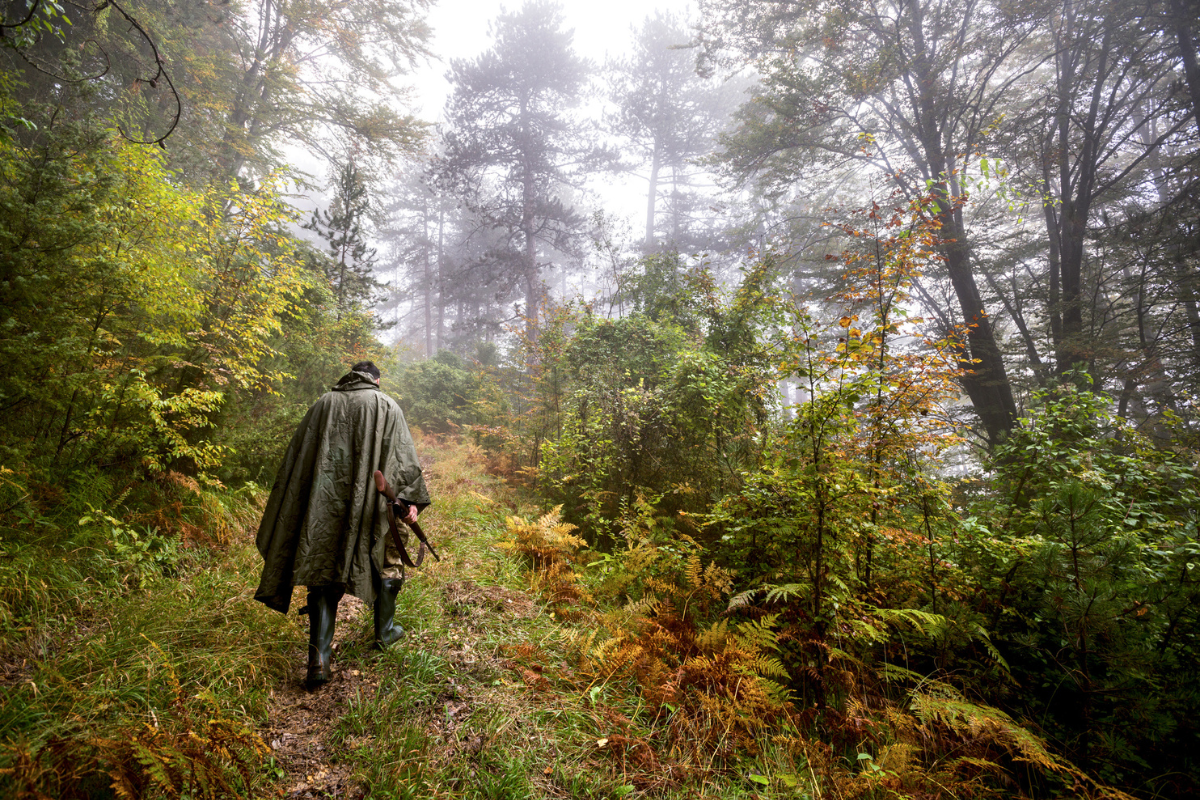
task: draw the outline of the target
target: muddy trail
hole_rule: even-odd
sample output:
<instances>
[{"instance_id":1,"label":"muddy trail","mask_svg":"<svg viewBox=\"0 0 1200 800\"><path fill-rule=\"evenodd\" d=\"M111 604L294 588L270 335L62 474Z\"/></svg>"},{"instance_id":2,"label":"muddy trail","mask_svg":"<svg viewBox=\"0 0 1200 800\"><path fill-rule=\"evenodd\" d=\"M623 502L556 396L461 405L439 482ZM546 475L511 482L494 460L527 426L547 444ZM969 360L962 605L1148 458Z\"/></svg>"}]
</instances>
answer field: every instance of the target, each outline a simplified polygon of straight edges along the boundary
<instances>
[{"instance_id":1,"label":"muddy trail","mask_svg":"<svg viewBox=\"0 0 1200 800\"><path fill-rule=\"evenodd\" d=\"M306 649L293 654L297 667L286 683L270 693L271 703L267 724L262 734L272 750L279 769L285 773L287 795L293 797L362 797L361 788L355 785L345 764L339 762L338 751L329 738L338 719L344 714L351 698L365 690L377 690L378 682L363 674L363 670L346 664L335 670L331 682L318 690L309 690L304 687ZM336 656L344 656L353 650L348 633L352 625L361 614L364 604L357 598L347 595L339 605L334 647Z\"/></svg>"},{"instance_id":2,"label":"muddy trail","mask_svg":"<svg viewBox=\"0 0 1200 800\"><path fill-rule=\"evenodd\" d=\"M270 747L278 769L282 774L287 798L366 798L367 787L353 777L354 769L345 756L357 748L370 748L379 735L369 732L344 738L337 735L339 723L352 710L352 705L377 696L390 663L369 647L370 606L349 595L339 603L332 678L327 685L311 690L304 685L306 649L297 648L294 654L296 666L288 680L272 692L269 718L261 734ZM437 689L434 702L412 712L426 725L442 758L451 758L460 751L469 756L478 755L486 743L478 733L461 740L455 736L460 721L468 719L482 699L475 696L470 674L500 672L515 666L510 660L479 650L469 642L473 628L507 619L527 618L535 613L534 600L524 593L462 580L440 585L440 593L462 628L445 643L433 635L410 632L393 650L421 648L428 652L434 649L448 661L454 673L469 676L461 682L450 676Z\"/></svg>"}]
</instances>

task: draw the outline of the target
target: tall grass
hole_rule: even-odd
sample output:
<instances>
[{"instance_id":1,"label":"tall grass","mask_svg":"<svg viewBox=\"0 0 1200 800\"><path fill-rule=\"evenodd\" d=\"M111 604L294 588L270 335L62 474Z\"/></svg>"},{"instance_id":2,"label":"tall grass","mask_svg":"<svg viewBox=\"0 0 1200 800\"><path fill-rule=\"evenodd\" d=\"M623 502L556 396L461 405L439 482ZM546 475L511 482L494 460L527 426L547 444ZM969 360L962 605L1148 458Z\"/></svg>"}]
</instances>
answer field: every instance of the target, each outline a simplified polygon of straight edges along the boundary
<instances>
[{"instance_id":1,"label":"tall grass","mask_svg":"<svg viewBox=\"0 0 1200 800\"><path fill-rule=\"evenodd\" d=\"M5 520L0 563L0 663L5 684L0 702L0 796L19 798L149 797L154 796L243 797L256 795L268 780L260 765L265 749L254 728L265 716L269 688L287 674L292 650L303 637L297 625L253 602L252 577L260 567L247 524L257 513L251 494L207 490L179 478L156 487L138 487L141 498L83 496L68 509L59 504Z\"/></svg>"}]
</instances>

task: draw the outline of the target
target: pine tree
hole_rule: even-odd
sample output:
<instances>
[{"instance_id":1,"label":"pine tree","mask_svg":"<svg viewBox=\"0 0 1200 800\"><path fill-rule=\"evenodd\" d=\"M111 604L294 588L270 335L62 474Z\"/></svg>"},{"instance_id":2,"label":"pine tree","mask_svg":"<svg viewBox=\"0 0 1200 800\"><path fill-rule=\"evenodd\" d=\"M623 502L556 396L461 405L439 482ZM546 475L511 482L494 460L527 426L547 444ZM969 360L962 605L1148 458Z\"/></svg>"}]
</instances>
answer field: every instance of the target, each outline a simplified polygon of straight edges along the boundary
<instances>
[{"instance_id":1,"label":"pine tree","mask_svg":"<svg viewBox=\"0 0 1200 800\"><path fill-rule=\"evenodd\" d=\"M645 168L648 185L644 245L646 252L655 252L664 238L678 247L702 248L711 245L713 237L704 230L704 220L695 217L712 203L692 187L702 170L696 161L714 150L719 132L730 119L744 83L735 79L725 82L702 78L696 72L694 51L686 47L691 35L680 19L669 13L658 12L646 18L635 33L633 56L609 64L609 93L618 110L610 124L615 134L629 142L629 149ZM666 200L666 219L662 219L661 200Z\"/></svg>"},{"instance_id":2,"label":"pine tree","mask_svg":"<svg viewBox=\"0 0 1200 800\"><path fill-rule=\"evenodd\" d=\"M338 169L333 202L328 210L317 209L305 228L313 231L327 242L330 258L323 266L327 280L336 300L337 315L340 320L348 311L361 311L370 307L378 298L377 293L384 286L373 277L377 250L368 246L364 223L371 209L367 186L353 159Z\"/></svg>"},{"instance_id":3,"label":"pine tree","mask_svg":"<svg viewBox=\"0 0 1200 800\"><path fill-rule=\"evenodd\" d=\"M472 61L453 61L450 76L455 87L446 112L450 127L446 135L446 154L441 163L442 177L488 225L503 236L505 246L494 248L525 295L525 312L531 333L537 329L538 307L546 293L540 274L546 257L575 252L584 218L574 210L571 198L584 171L597 165L606 155L589 143L583 126L571 112L583 99L589 65L572 51L573 32L562 30L562 8L548 2L530 2L514 13L501 13L492 26L493 47Z\"/></svg>"}]
</instances>

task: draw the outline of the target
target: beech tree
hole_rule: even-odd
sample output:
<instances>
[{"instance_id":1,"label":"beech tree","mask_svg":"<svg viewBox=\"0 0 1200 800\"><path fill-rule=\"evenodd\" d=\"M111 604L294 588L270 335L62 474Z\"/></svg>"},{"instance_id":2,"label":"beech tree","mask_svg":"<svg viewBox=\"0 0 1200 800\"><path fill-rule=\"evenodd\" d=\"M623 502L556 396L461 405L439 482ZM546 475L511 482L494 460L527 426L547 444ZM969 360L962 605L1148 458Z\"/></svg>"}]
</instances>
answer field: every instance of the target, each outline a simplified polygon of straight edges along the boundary
<instances>
[{"instance_id":1,"label":"beech tree","mask_svg":"<svg viewBox=\"0 0 1200 800\"><path fill-rule=\"evenodd\" d=\"M207 0L124 0L118 4L98 1L81 4L39 3L39 9L59 8L71 24L57 25L63 41L49 35L9 62L29 89L17 93L23 103L55 106L44 115L55 120L91 113L113 116L130 139L152 141L169 129L174 131L165 145L173 160L194 183L225 182L238 176L259 180L282 162L277 149L285 138L334 164L338 155L357 146L362 158L388 158L413 151L424 136L424 125L402 110L406 89L395 79L425 54L427 0L254 0L244 3L214 3Z\"/></svg>"},{"instance_id":2,"label":"beech tree","mask_svg":"<svg viewBox=\"0 0 1200 800\"><path fill-rule=\"evenodd\" d=\"M1178 91L1182 60L1173 39L1161 33L1165 10L1161 2L1063 0L1052 7L1039 41L1049 58L1022 82L987 150L1004 155L1005 167L989 176L1019 197L1038 224L1014 227L1011 216L992 216L994 264L1009 272L983 271L989 286L1014 322L1041 388L1070 374L1088 374L1096 391L1112 391L1119 399L1119 413L1147 417L1172 404L1181 380L1194 373L1200 330L1194 286L1194 234L1189 230L1197 213L1191 190L1198 147L1187 97Z\"/></svg>"},{"instance_id":3,"label":"beech tree","mask_svg":"<svg viewBox=\"0 0 1200 800\"><path fill-rule=\"evenodd\" d=\"M1066 0L1048 25L1054 54L1055 76L1052 113L1042 119L1039 160L1050 201L1043 203L1049 244L1049 314L1058 374L1095 360L1085 326L1086 287L1084 272L1086 238L1092 214L1101 203L1130 192L1129 182L1145 174L1148 161L1187 123L1187 116L1171 112L1178 104L1159 88L1171 75L1172 65L1164 55L1163 40L1147 22L1148 5L1123 2L1077 3ZM1139 138L1139 130L1150 135Z\"/></svg>"},{"instance_id":4,"label":"beech tree","mask_svg":"<svg viewBox=\"0 0 1200 800\"><path fill-rule=\"evenodd\" d=\"M1013 86L1044 58L1023 52L1022 46L1043 23L1038 2L1016 6L984 0L946 0L932 4L918 0L890 0L870 6L844 0L791 0L765 8L742 0L717 0L703 4L705 61L709 68L729 53L758 59L764 75L760 92L741 112L739 130L726 139L725 163L731 174L745 180L755 176L775 185L815 177L834 164L852 160L878 171L913 198L929 189L942 238L939 250L958 308L941 303L919 284L916 291L937 316L943 333L957 327L962 388L970 398L990 444L999 442L1016 421L1016 405L991 315L977 282L978 259L962 204L969 165L963 157L980 149Z\"/></svg>"},{"instance_id":5,"label":"beech tree","mask_svg":"<svg viewBox=\"0 0 1200 800\"><path fill-rule=\"evenodd\" d=\"M219 157L222 168L234 177L262 151L263 144L286 135L320 153L336 153L352 141L384 157L411 150L423 135L418 121L396 110L394 102L404 96L391 80L425 53L424 43L429 31L422 17L427 0L257 0L245 13L228 20L236 27L236 62L239 80L227 119Z\"/></svg>"}]
</instances>

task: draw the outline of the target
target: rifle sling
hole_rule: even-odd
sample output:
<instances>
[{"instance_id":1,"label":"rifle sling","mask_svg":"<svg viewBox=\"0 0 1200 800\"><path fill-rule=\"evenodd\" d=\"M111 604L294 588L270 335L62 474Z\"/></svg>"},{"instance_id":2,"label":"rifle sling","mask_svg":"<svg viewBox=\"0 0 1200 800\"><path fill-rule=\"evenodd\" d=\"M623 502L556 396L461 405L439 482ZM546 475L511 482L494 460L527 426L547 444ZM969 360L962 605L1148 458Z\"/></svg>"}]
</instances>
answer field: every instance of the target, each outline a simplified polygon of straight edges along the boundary
<instances>
[{"instance_id":1,"label":"rifle sling","mask_svg":"<svg viewBox=\"0 0 1200 800\"><path fill-rule=\"evenodd\" d=\"M416 535L420 541L417 559L415 563L411 560L400 536L396 511L396 507L403 507L406 512L409 504L403 500L399 499L380 471L376 470L373 475L377 491L385 497L386 503L389 532L403 562L407 566L418 568L423 561L426 550L433 555L434 559L440 561L440 557L428 541L420 525L415 522L406 522Z\"/></svg>"},{"instance_id":2,"label":"rifle sling","mask_svg":"<svg viewBox=\"0 0 1200 800\"><path fill-rule=\"evenodd\" d=\"M427 544L424 537L419 535L421 542L415 562L411 559L400 535L397 518L395 512L395 506L402 505L399 501L395 502L389 501L387 505L387 514L389 533L402 561L406 566L416 568L420 566L423 561Z\"/></svg>"}]
</instances>

